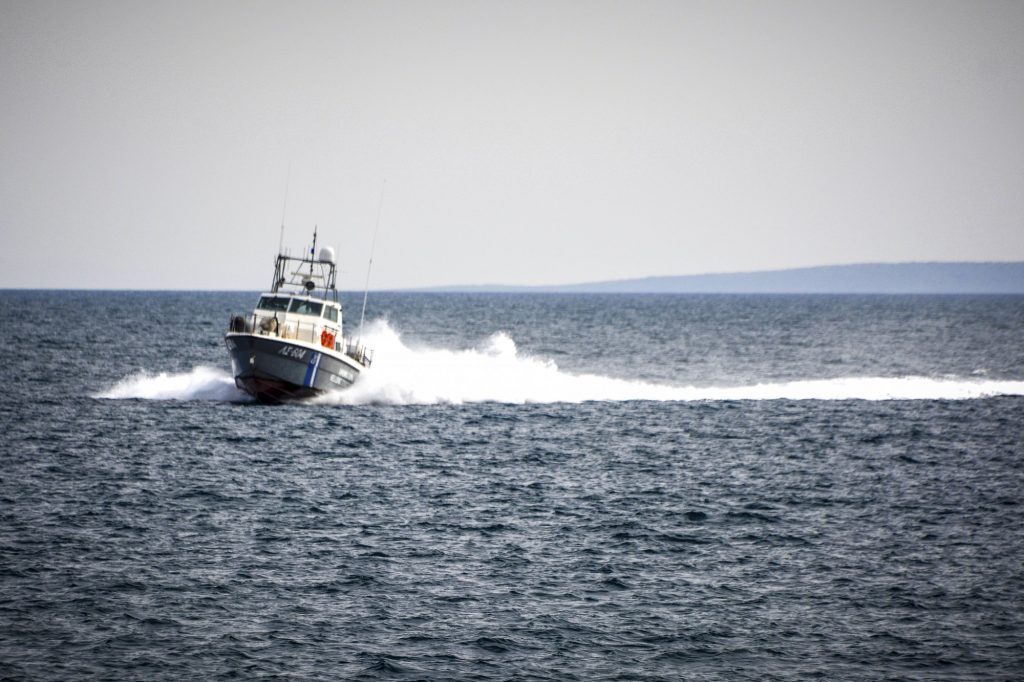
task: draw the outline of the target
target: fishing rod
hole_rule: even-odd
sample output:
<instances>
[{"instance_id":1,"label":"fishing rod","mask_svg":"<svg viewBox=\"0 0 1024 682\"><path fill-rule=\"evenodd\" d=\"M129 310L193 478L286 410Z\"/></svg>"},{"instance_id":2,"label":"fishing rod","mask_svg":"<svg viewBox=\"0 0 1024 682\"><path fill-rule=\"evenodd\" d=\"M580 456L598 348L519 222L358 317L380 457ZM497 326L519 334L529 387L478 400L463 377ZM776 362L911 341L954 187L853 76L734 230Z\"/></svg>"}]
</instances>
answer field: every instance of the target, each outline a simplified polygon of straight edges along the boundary
<instances>
[{"instance_id":1,"label":"fishing rod","mask_svg":"<svg viewBox=\"0 0 1024 682\"><path fill-rule=\"evenodd\" d=\"M385 189L386 185L386 180L383 181L379 202L376 223L371 245L370 255L364 289L364 297L363 301L359 327L359 334L357 340L357 346L361 341L362 333L368 294L368 289L376 241L379 230L381 216Z\"/></svg>"}]
</instances>

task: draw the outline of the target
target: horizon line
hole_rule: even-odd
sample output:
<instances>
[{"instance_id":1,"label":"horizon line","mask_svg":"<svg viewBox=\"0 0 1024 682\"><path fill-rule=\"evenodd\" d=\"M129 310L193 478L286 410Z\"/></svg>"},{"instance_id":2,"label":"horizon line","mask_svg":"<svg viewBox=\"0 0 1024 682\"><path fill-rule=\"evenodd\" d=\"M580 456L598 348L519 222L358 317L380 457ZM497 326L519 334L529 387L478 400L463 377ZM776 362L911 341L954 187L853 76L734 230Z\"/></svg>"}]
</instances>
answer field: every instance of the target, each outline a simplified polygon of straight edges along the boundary
<instances>
[{"instance_id":1,"label":"horizon line","mask_svg":"<svg viewBox=\"0 0 1024 682\"><path fill-rule=\"evenodd\" d=\"M612 279L580 281L560 284L449 284L369 288L368 291L380 293L466 293L492 291L499 293L528 292L545 293L584 293L577 291L563 291L594 286L613 286L657 280L672 280L795 273L820 270L874 267L891 268L922 266L1024 266L1024 260L950 261L929 260L931 261L867 262L737 271L716 271L688 274L664 275L650 275ZM43 287L17 286L0 286L0 291L63 291L156 292L250 292L263 290L244 288L156 288L140 287L124 288L73 286ZM717 293L713 292L677 292L610 291L597 293ZM747 292L728 291L720 293L786 293L777 291L763 292L753 291ZM337 289L344 292L358 292L362 289ZM843 293L835 291L822 293Z\"/></svg>"}]
</instances>

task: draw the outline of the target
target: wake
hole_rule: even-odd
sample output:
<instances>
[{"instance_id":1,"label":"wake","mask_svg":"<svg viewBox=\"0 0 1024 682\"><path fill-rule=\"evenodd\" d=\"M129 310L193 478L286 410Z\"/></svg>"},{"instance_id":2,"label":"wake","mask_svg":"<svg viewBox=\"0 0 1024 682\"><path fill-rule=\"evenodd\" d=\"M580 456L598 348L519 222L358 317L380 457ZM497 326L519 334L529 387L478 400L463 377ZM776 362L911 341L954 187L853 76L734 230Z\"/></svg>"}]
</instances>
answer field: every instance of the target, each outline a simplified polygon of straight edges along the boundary
<instances>
[{"instance_id":1,"label":"wake","mask_svg":"<svg viewBox=\"0 0 1024 682\"><path fill-rule=\"evenodd\" d=\"M802 400L964 400L1003 395L1024 395L1024 381L920 377L853 377L765 383L734 387L679 386L562 371L552 360L522 355L506 332L495 333L478 347L460 350L410 346L384 321L370 324L365 339L368 346L375 349L375 365L362 373L353 388L317 397L310 402L331 405L419 405L491 402L515 404L542 403L578 403L588 401L681 401ZM141 373L129 376L95 397L109 399L250 401L249 396L235 387L231 374L221 369L202 366L185 373L152 375Z\"/></svg>"},{"instance_id":2,"label":"wake","mask_svg":"<svg viewBox=\"0 0 1024 682\"><path fill-rule=\"evenodd\" d=\"M102 399L131 399L191 401L206 400L229 402L251 402L250 396L236 387L231 374L219 368L199 366L186 373L170 374L166 373L152 374L145 372L138 372L123 379L111 388L93 396Z\"/></svg>"}]
</instances>

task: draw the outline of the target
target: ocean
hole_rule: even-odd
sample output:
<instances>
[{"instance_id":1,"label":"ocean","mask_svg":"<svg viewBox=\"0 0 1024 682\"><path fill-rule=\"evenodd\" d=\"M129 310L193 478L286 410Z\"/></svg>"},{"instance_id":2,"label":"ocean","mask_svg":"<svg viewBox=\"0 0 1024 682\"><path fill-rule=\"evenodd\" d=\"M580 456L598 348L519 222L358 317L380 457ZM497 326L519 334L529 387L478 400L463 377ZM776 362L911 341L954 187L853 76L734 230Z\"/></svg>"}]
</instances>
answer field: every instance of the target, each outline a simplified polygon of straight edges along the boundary
<instances>
[{"instance_id":1,"label":"ocean","mask_svg":"<svg viewBox=\"0 0 1024 682\"><path fill-rule=\"evenodd\" d=\"M0 427L0 680L136 679L577 680L1022 679L1024 663L1024 296L811 296L372 293L363 338L375 351L374 365L351 390L300 404L261 407L234 388L223 337L231 313L252 310L256 293L0 291ZM347 297L347 332L356 331L360 297Z\"/></svg>"}]
</instances>

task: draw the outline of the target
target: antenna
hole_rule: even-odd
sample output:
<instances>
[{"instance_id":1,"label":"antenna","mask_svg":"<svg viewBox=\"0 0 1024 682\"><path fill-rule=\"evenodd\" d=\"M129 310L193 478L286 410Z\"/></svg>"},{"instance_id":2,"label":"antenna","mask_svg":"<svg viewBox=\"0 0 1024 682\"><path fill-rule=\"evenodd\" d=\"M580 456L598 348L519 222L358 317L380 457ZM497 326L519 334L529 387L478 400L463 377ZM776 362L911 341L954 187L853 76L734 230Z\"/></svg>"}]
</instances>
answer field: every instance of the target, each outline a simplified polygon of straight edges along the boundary
<instances>
[{"instance_id":1,"label":"antenna","mask_svg":"<svg viewBox=\"0 0 1024 682\"><path fill-rule=\"evenodd\" d=\"M316 251L317 233L317 227L315 224L314 231L313 240L313 244L310 250L309 263L309 273L310 279L312 282L313 275L314 259Z\"/></svg>"},{"instance_id":2,"label":"antenna","mask_svg":"<svg viewBox=\"0 0 1024 682\"><path fill-rule=\"evenodd\" d=\"M368 294L368 288L376 241L379 230L380 221L386 184L386 178L383 183L378 206L377 218L371 245L370 257L368 265L366 279L364 289L364 296L360 320L357 344L361 342L362 333Z\"/></svg>"},{"instance_id":3,"label":"antenna","mask_svg":"<svg viewBox=\"0 0 1024 682\"><path fill-rule=\"evenodd\" d=\"M285 220L287 201L290 182L290 178L291 164L289 163L288 173L286 177L286 186L282 211L282 216L280 229L279 246L278 255L282 254L283 248L283 240L285 225Z\"/></svg>"}]
</instances>

